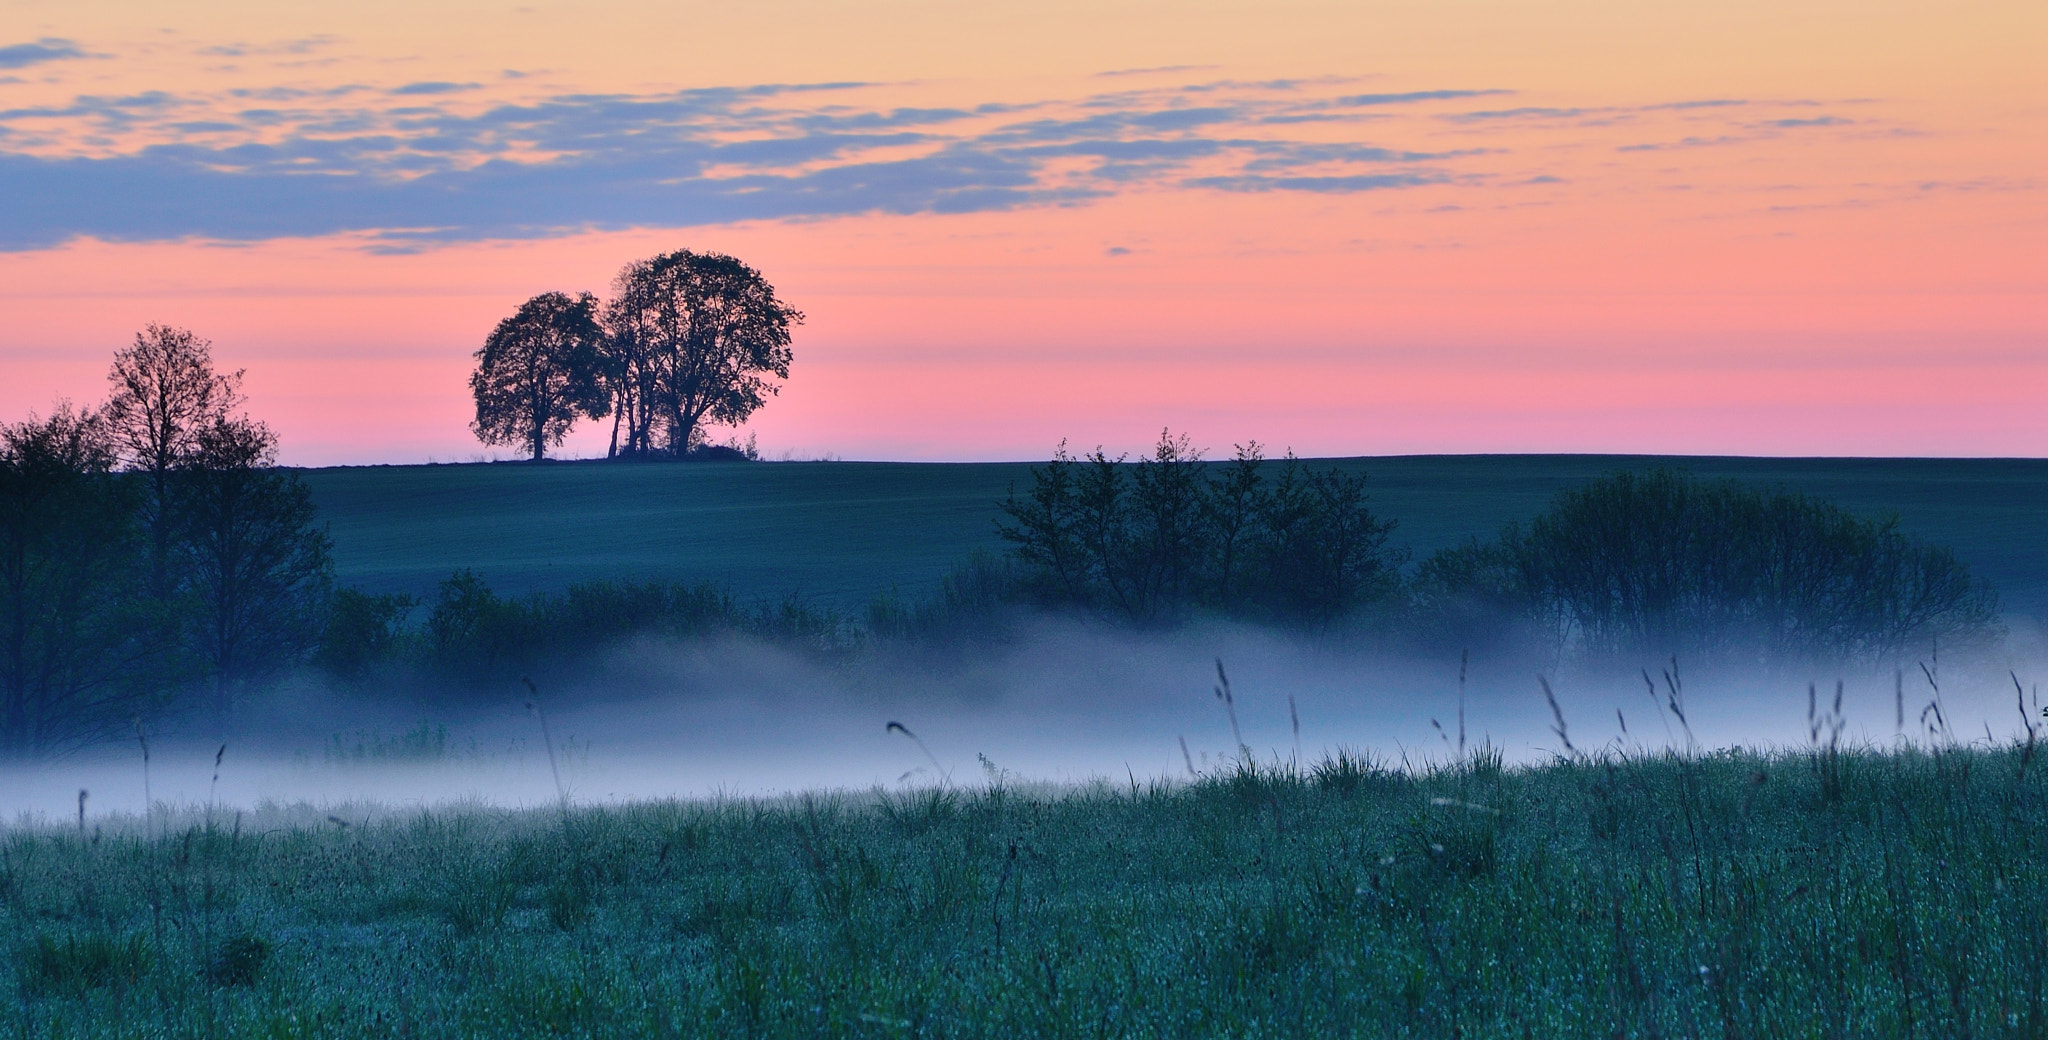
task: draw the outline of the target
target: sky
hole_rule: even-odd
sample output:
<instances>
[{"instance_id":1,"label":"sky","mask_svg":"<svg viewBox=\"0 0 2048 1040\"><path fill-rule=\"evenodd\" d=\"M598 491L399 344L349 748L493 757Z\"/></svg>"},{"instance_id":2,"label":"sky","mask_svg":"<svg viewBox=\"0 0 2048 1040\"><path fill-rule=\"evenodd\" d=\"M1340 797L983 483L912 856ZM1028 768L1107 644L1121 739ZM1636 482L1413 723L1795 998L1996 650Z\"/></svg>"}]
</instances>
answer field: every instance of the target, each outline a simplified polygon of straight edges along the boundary
<instances>
[{"instance_id":1,"label":"sky","mask_svg":"<svg viewBox=\"0 0 2048 1040\"><path fill-rule=\"evenodd\" d=\"M1322 3L543 2L151 3L0 0L0 422L104 397L108 359L149 322L187 327L210 340L221 367L245 369L250 411L279 431L284 462L317 465L510 457L469 433L471 357L496 322L545 290L603 292L624 263L681 247L740 256L804 312L789 383L746 427L769 457L931 460L1046 458L1058 442L1140 452L1170 426L1218 456L1247 438L1310 455L1489 452L2006 456L2048 455L2048 68L2048 6L2031 0L1800 2L1417 0ZM608 425L585 423L566 453L601 454Z\"/></svg>"}]
</instances>

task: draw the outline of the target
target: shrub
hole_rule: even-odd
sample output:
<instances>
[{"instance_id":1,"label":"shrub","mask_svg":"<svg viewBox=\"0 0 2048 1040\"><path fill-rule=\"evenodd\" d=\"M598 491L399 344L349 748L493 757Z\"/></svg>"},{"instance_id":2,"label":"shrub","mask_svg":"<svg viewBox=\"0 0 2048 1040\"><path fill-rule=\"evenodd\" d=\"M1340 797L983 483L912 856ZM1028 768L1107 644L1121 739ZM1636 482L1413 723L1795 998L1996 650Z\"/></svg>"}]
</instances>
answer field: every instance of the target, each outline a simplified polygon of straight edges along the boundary
<instances>
[{"instance_id":1,"label":"shrub","mask_svg":"<svg viewBox=\"0 0 2048 1040\"><path fill-rule=\"evenodd\" d=\"M1804 495L1728 482L1706 483L1680 471L1662 470L1611 475L1559 494L1549 510L1525 526L1511 525L1490 546L1476 543L1439 553L1418 572L1418 599L1442 615L1460 617L1470 626L1515 615L1550 626L1567 645L1593 653L1723 652L1751 648L1773 658L1812 654L1881 656L1930 639L1984 634L1996 623L1996 595L1948 551L1905 536L1896 518L1867 519Z\"/></svg>"},{"instance_id":2,"label":"shrub","mask_svg":"<svg viewBox=\"0 0 2048 1040\"><path fill-rule=\"evenodd\" d=\"M406 636L405 621L417 604L413 597L402 594L370 594L354 588L344 587L335 591L330 601L319 646L313 657L314 663L342 678L354 680L364 678L376 663L395 657Z\"/></svg>"}]
</instances>

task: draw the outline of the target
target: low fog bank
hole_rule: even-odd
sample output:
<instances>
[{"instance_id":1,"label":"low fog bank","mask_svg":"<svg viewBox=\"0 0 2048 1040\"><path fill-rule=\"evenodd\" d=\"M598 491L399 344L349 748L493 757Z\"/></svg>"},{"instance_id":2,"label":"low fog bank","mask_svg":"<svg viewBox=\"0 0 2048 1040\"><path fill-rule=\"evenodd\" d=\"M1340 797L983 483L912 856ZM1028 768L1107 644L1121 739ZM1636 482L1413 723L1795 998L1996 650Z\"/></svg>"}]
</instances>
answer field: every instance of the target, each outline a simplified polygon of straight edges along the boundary
<instances>
[{"instance_id":1,"label":"low fog bank","mask_svg":"<svg viewBox=\"0 0 2048 1040\"><path fill-rule=\"evenodd\" d=\"M467 801L510 807L551 804L561 790L579 804L655 798L757 797L810 790L982 785L997 776L1024 781L1139 783L1220 769L1237 754L1230 708L1246 745L1263 762L1296 759L1308 766L1341 747L1364 752L1386 765L1419 770L1455 758L1460 734L1460 660L1404 658L1242 626L1216 624L1151 635L1043 619L995 645L940 654L882 653L832 659L742 638L682 642L644 638L618 648L577 679L552 681L532 699L520 684L440 698L378 697L305 677L250 708L215 765L220 739L186 732L153 735L146 786L159 808L304 803L366 813ZM1798 748L1829 739L1840 682L1839 738L1846 746L2002 741L2024 735L2012 672L2025 684L2029 705L2048 664L2039 632L2017 628L1996 647L1852 667L1678 663L1684 720L1671 709L1670 660L1610 661L1597 666L1530 657L1472 659L1462 687L1465 748L1491 744L1512 764L1542 762L1562 753L1653 752L1668 748ZM88 822L139 814L146 803L142 748L133 740L42 763L0 769L0 815L20 823L69 824L85 789ZM1229 678L1232 706L1217 697L1219 659ZM1538 677L1555 693L1555 714Z\"/></svg>"}]
</instances>

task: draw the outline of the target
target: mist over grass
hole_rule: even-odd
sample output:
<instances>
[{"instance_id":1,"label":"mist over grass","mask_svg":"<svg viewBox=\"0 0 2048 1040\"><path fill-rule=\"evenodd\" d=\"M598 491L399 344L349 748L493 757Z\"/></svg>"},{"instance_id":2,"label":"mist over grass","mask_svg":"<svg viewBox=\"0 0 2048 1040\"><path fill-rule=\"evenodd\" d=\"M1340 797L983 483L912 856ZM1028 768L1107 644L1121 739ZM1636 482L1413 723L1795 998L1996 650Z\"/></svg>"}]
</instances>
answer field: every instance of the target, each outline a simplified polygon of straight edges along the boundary
<instances>
[{"instance_id":1,"label":"mist over grass","mask_svg":"<svg viewBox=\"0 0 2048 1040\"><path fill-rule=\"evenodd\" d=\"M2031 691L2048 660L2027 632L1965 655L1948 649L1893 663L1677 661L1685 722L1670 711L1669 658L1574 660L1524 653L1470 656L1461 690L1458 656L1399 654L1365 643L1221 621L1145 632L1065 615L1025 615L996 639L966 643L895 642L852 654L738 633L694 637L640 636L537 678L537 698L516 677L480 682L348 683L311 668L249 704L235 732L223 738L201 725L152 731L151 794L164 805L371 801L401 807L474 800L509 806L550 804L557 797L540 720L544 713L566 790L576 803L907 787L978 776L983 760L1031 781L1083 783L1102 778L1183 779L1241 757L1230 714L1258 760L1307 762L1349 747L1411 772L1457 757L1461 705L1466 751L1488 744L1513 765L1548 762L1571 746L1581 752L1796 748L1810 744L1809 685L1825 710L1842 682L1841 739L1852 746L2003 741L2023 731L2012 674ZM6 770L4 813L69 819L84 787L91 815L143 811L141 748L132 742ZM1228 712L1216 695L1218 662L1227 670L1234 702ZM1562 738L1539 681L1550 683L1566 726ZM924 748L885 728L893 721L915 732ZM1922 664L1939 680L1940 722L1927 713L1938 697ZM213 756L227 746L216 782Z\"/></svg>"}]
</instances>

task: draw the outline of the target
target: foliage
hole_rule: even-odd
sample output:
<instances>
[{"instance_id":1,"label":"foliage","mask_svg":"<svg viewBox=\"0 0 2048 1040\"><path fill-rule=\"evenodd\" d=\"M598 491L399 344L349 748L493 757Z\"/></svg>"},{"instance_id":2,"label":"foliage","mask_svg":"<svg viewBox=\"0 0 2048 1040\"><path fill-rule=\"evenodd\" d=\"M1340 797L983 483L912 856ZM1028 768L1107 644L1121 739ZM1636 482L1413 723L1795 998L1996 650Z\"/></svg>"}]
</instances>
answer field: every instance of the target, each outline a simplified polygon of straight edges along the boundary
<instances>
[{"instance_id":1,"label":"foliage","mask_svg":"<svg viewBox=\"0 0 2048 1040\"><path fill-rule=\"evenodd\" d=\"M603 313L606 332L603 376L617 416L611 450L613 456L686 455L702 443L705 423L738 425L780 390L769 378L787 379L791 360L790 327L803 321L803 314L781 302L759 272L731 256L681 250L628 264L618 275ZM619 444L619 424L624 424L625 443Z\"/></svg>"},{"instance_id":2,"label":"foliage","mask_svg":"<svg viewBox=\"0 0 2048 1040\"><path fill-rule=\"evenodd\" d=\"M2048 830L2048 776L2020 768L2018 747L1845 749L1831 788L1808 752L1580 756L1537 767L1390 771L1350 755L1309 769L1243 764L1189 781L1036 786L992 776L988 786L509 811L467 806L378 811L344 829L313 807L256 809L235 840L201 815L108 823L100 841L57 826L17 828L0 848L0 929L20 936L22 983L0 1035L393 1037L700 1036L1701 1036L2041 1036L2048 1024L2048 887L2033 883ZM229 944L198 943L206 878L236 893L213 909L213 928L269 952L241 986L225 971Z\"/></svg>"},{"instance_id":3,"label":"foliage","mask_svg":"<svg viewBox=\"0 0 2048 1040\"><path fill-rule=\"evenodd\" d=\"M418 662L451 677L501 681L524 673L574 667L622 640L641 635L686 637L739 628L762 630L801 628L805 620L800 609L745 611L730 596L711 584L581 582L558 594L537 593L520 599L500 597L474 571L460 570L441 583L425 624Z\"/></svg>"},{"instance_id":4,"label":"foliage","mask_svg":"<svg viewBox=\"0 0 2048 1040\"><path fill-rule=\"evenodd\" d=\"M407 633L405 621L418 604L414 597L403 594L370 594L349 586L335 589L324 613L324 623L318 647L312 657L314 663L340 678L354 680L364 679L378 662L393 658L401 649Z\"/></svg>"},{"instance_id":5,"label":"foliage","mask_svg":"<svg viewBox=\"0 0 2048 1040\"><path fill-rule=\"evenodd\" d=\"M149 688L137 676L148 673L163 648L147 636L153 633L143 601L146 552L139 522L139 486L113 472L114 456L105 426L93 415L62 406L49 417L0 427L0 753L19 755L74 746L126 724L133 714L150 706Z\"/></svg>"},{"instance_id":6,"label":"foliage","mask_svg":"<svg viewBox=\"0 0 2048 1040\"><path fill-rule=\"evenodd\" d=\"M222 419L198 433L196 451L178 470L179 514L185 526L180 544L194 610L192 642L213 681L215 713L223 718L230 713L232 692L240 685L297 661L317 645L332 586L331 548L325 533L314 526L315 508L303 481L276 466L276 437L260 423L245 419Z\"/></svg>"},{"instance_id":7,"label":"foliage","mask_svg":"<svg viewBox=\"0 0 2048 1040\"><path fill-rule=\"evenodd\" d=\"M1492 545L1472 544L1437 554L1420 569L1418 596L1455 626L1516 614L1549 628L1567 644L1593 653L1713 653L1752 649L1770 656L1892 654L1927 641L1981 635L1996 623L1996 595L1948 551L1906 537L1895 518L1867 519L1807 496L1730 482L1709 483L1669 469L1612 475L1558 494L1550 510L1524 526L1511 524Z\"/></svg>"},{"instance_id":8,"label":"foliage","mask_svg":"<svg viewBox=\"0 0 2048 1040\"><path fill-rule=\"evenodd\" d=\"M152 325L114 359L109 376L113 396L96 413L62 406L48 418L0 427L0 755L44 755L124 731L168 708L201 680L210 681L213 712L225 717L235 688L295 663L314 645L324 620L332 571L326 534L315 527L311 493L298 477L276 466L276 438L261 422L230 413L240 402L240 374L214 374L208 342L184 330Z\"/></svg>"},{"instance_id":9,"label":"foliage","mask_svg":"<svg viewBox=\"0 0 2048 1040\"><path fill-rule=\"evenodd\" d=\"M225 421L242 402L240 387L243 373L217 374L211 365L210 342L184 329L152 324L136 336L134 344L117 352L108 375L112 393L100 414L121 463L145 477L147 489L142 522L152 539L148 588L159 601L174 597L178 580L172 558L180 522L176 513L174 475L201 453L200 435Z\"/></svg>"},{"instance_id":10,"label":"foliage","mask_svg":"<svg viewBox=\"0 0 2048 1040\"><path fill-rule=\"evenodd\" d=\"M530 451L532 460L540 462L549 446L559 446L578 416L601 418L609 413L609 401L601 386L603 334L596 321L598 302L589 292L573 296L551 291L529 299L515 313L498 324L475 355L477 366L470 381L477 412L472 428L483 444L514 444Z\"/></svg>"},{"instance_id":11,"label":"foliage","mask_svg":"<svg viewBox=\"0 0 2048 1040\"><path fill-rule=\"evenodd\" d=\"M1385 544L1395 524L1377 519L1367 506L1364 475L1311 471L1290 453L1269 479L1259 445L1243 445L1218 474L1185 437L1164 432L1152 455L1131 464L1098 450L1076 458L1062 444L1048 465L1032 469L1033 485L1022 499L1013 494L1002 504L1001 534L1025 570L1025 587L1042 602L1083 607L1139 623L1176 619L1196 609L1287 623L1329 624L1396 586L1400 557Z\"/></svg>"}]
</instances>

